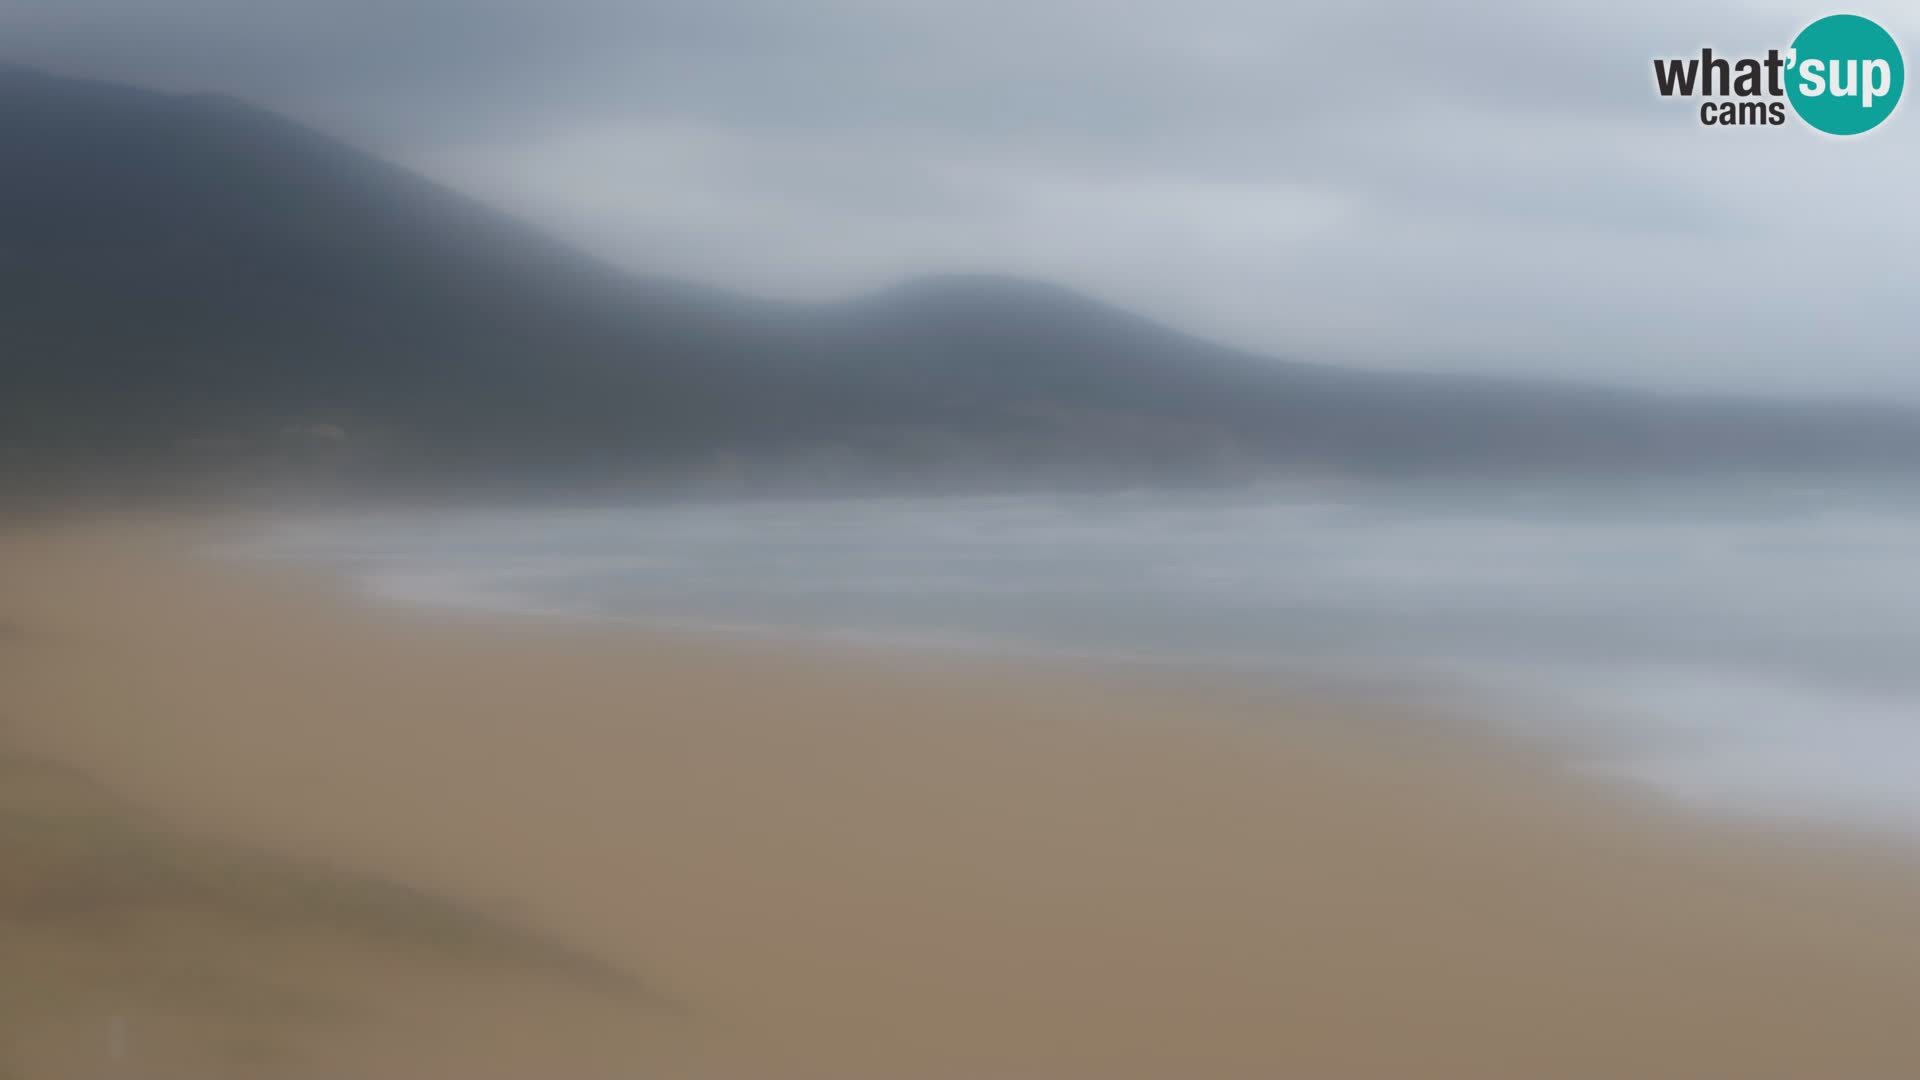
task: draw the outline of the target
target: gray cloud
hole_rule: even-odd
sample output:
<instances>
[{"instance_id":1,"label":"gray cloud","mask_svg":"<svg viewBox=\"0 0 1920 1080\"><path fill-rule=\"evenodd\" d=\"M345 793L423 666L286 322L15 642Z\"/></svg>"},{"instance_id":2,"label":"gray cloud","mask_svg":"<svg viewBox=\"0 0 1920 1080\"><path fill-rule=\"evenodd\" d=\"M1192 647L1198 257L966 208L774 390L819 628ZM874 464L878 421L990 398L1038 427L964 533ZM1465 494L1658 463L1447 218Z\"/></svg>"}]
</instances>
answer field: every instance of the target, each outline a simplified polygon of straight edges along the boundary
<instances>
[{"instance_id":1,"label":"gray cloud","mask_svg":"<svg viewBox=\"0 0 1920 1080\"><path fill-rule=\"evenodd\" d=\"M1701 128L1689 105L1653 94L1649 60L1700 48L1759 54L1825 11L1779 0L1437 4L1207 0L1151 5L1085 0L679 0L665 3L610 0L0 0L0 39L11 58L99 75L250 96L377 148L625 264L791 297L839 296L920 271L975 267L1047 275L1203 334L1278 353L1393 366L1514 370L1673 385L1920 394L1920 321L1907 313L1920 216L1904 189L1920 164L1911 104L1867 138L1832 141L1802 129ZM1865 10L1905 41L1920 41L1920 20L1902 10Z\"/></svg>"}]
</instances>

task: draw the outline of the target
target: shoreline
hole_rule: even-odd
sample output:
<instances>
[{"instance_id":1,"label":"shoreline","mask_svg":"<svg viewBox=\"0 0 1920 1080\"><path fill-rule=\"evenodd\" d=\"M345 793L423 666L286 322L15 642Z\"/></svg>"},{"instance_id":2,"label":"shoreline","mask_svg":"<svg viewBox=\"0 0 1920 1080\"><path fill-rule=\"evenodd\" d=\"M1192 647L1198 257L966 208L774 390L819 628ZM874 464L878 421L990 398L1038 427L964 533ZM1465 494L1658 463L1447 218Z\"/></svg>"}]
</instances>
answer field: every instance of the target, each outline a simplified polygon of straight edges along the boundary
<instances>
[{"instance_id":1,"label":"shoreline","mask_svg":"<svg viewBox=\"0 0 1920 1080\"><path fill-rule=\"evenodd\" d=\"M588 1073L723 1075L1791 1075L1920 1071L1920 1046L1902 1007L1920 993L1920 944L1907 928L1920 897L1920 864L1879 844L1811 831L1722 821L1573 772L1511 739L1193 674L1107 672L1062 662L879 655L379 607L292 568L219 565L184 554L205 523L102 519L0 535L0 753L15 762L0 795L53 799L31 811L124 824L147 873L79 914L71 873L93 884L105 872L93 838L34 832L36 861L0 868L0 941L51 994L0 1007L0 1067L31 1075L100 1075L103 1026L130 1015L130 1071L153 1075L361 1072L411 1076ZM241 1007L264 986L284 1009Z\"/></svg>"},{"instance_id":2,"label":"shoreline","mask_svg":"<svg viewBox=\"0 0 1920 1080\"><path fill-rule=\"evenodd\" d=\"M1543 756L1542 768L1564 772L1578 781L1652 801L1662 810L1724 823L1874 844L1920 855L1920 822L1894 821L1892 815L1806 804L1792 806L1778 796L1686 793L1675 779L1690 769L1656 755L1672 743L1671 721L1593 712L1568 685L1482 664L1470 672L1459 665L1386 667L1363 659L1280 660L1249 652L1229 655L1085 647L959 631L888 631L803 627L773 622L566 608L519 593L456 586L417 588L418 570L395 575L365 556L319 556L258 539L213 545L198 554L305 576L378 609L461 622L471 620L591 630L718 649L789 650L830 664L923 663L979 667L978 676L1038 670L1090 679L1141 679L1224 686L1294 704L1337 708L1347 716L1440 727L1462 738L1487 739ZM426 576L462 578L471 574L426 572ZM521 572L502 575L517 583Z\"/></svg>"}]
</instances>

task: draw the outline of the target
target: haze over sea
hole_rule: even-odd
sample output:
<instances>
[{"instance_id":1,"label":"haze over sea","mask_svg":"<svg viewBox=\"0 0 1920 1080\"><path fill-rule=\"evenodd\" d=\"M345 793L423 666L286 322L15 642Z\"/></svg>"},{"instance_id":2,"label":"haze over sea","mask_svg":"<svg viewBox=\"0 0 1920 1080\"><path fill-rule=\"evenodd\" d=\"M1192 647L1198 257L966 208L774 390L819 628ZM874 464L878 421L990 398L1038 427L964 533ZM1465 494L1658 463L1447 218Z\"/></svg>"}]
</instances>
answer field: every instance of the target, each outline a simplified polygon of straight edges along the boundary
<instances>
[{"instance_id":1,"label":"haze over sea","mask_svg":"<svg viewBox=\"0 0 1920 1080\"><path fill-rule=\"evenodd\" d=\"M1884 482L1823 480L1293 485L1246 492L700 502L561 510L551 508L340 514L285 520L252 551L335 565L371 594L407 603L889 644L1056 653L1226 666L1308 685L1421 688L1424 701L1447 701L1562 743L1587 767L1623 774L1673 796L1723 810L1829 820L1920 835L1920 578L1920 495Z\"/></svg>"}]
</instances>

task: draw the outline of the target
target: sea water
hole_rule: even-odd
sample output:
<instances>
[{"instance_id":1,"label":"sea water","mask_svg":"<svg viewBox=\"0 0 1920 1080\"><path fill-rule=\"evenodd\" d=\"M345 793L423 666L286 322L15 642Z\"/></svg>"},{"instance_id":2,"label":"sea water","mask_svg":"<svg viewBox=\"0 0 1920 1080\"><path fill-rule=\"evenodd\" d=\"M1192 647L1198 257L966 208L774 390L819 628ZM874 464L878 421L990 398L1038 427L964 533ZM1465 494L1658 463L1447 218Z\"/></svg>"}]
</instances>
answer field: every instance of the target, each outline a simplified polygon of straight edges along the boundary
<instances>
[{"instance_id":1,"label":"sea water","mask_svg":"<svg viewBox=\"0 0 1920 1080\"><path fill-rule=\"evenodd\" d=\"M914 646L1047 652L1238 668L1296 681L1313 676L1474 698L1485 715L1524 724L1579 749L1588 767L1618 772L1672 795L1726 809L1836 819L1920 834L1920 497L1886 481L1766 481L1276 485L1249 492L697 502L601 507L339 514L285 521L255 550L334 564L376 596L409 603Z\"/></svg>"}]
</instances>

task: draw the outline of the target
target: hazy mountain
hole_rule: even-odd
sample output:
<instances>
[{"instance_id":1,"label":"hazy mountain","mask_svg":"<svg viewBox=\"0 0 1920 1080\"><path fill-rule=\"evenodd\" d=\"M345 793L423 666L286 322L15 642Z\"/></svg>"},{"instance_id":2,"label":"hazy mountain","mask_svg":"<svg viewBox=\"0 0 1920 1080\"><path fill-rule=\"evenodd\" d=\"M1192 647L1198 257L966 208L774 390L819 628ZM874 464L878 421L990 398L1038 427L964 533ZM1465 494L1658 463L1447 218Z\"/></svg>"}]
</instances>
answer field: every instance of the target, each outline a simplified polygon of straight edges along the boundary
<instances>
[{"instance_id":1,"label":"hazy mountain","mask_svg":"<svg viewBox=\"0 0 1920 1080\"><path fill-rule=\"evenodd\" d=\"M1885 464L1920 459L1920 422L1906 410L1675 398L1517 380L1366 373L1255 357L1197 340L1053 286L977 275L923 279L839 306L790 307L618 271L556 245L529 228L395 167L261 110L228 99L169 95L0 68L0 305L0 451L34 468L65 459L187 468L316 455L350 478L535 476L553 481L742 476L749 481L851 483L935 477L973 484L1047 479L1231 480L1279 465L1371 470L1449 467L1608 468L1728 464Z\"/></svg>"}]
</instances>

